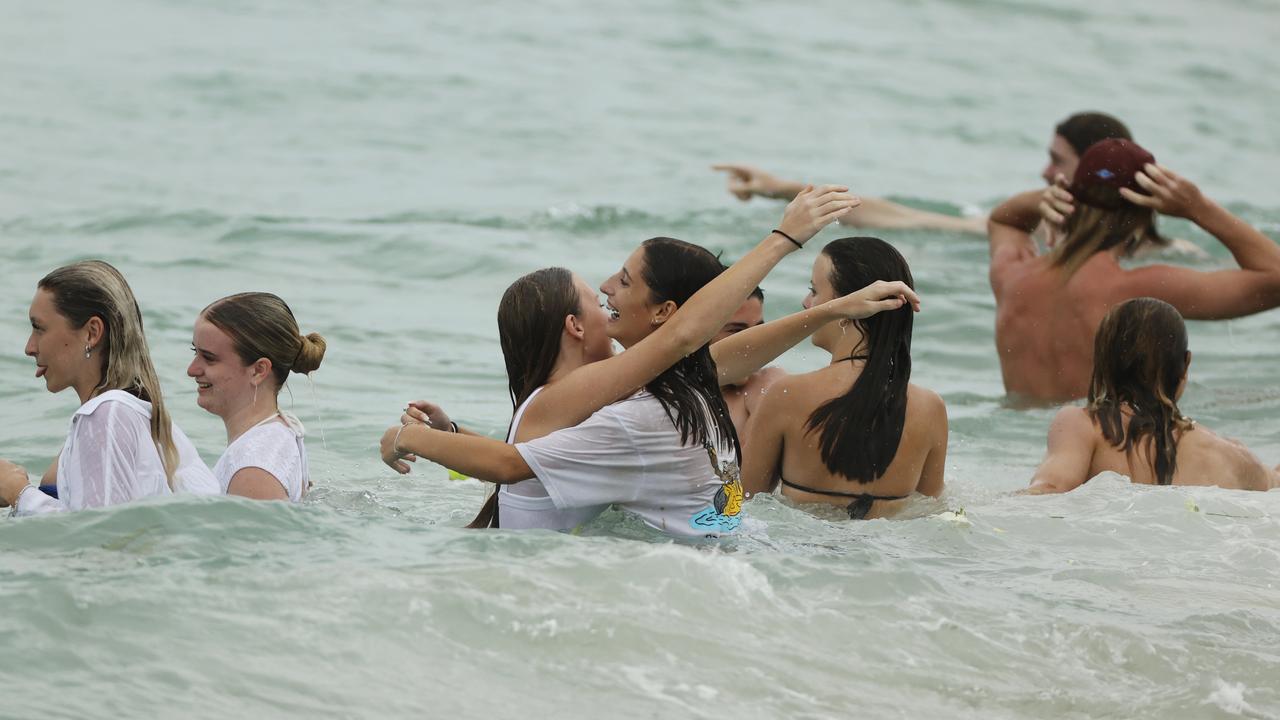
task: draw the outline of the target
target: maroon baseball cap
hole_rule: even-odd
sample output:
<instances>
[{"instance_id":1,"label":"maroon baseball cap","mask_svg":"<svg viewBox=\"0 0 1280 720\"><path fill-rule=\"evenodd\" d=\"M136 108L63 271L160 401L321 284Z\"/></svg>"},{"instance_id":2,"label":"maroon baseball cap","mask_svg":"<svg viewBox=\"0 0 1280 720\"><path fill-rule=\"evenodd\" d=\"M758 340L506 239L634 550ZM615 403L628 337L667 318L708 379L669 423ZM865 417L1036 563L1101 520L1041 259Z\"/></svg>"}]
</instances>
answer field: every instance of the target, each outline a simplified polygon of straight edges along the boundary
<instances>
[{"instance_id":1,"label":"maroon baseball cap","mask_svg":"<svg viewBox=\"0 0 1280 720\"><path fill-rule=\"evenodd\" d=\"M1136 192L1143 193L1143 189L1137 184L1135 177L1146 164L1156 162L1153 155L1132 141L1115 138L1100 141L1089 147L1079 161L1069 192L1076 201L1105 210L1117 210L1129 203L1120 195L1119 190L1126 187Z\"/></svg>"}]
</instances>

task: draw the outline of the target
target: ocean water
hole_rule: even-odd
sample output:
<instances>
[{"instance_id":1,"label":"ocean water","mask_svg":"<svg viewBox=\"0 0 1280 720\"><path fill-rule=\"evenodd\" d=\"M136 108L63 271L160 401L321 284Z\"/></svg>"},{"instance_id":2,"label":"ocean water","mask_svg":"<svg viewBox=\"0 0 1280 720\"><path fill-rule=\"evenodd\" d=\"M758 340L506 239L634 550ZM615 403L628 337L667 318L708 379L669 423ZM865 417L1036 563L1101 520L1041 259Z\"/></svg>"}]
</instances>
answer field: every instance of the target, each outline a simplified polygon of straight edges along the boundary
<instances>
[{"instance_id":1,"label":"ocean water","mask_svg":"<svg viewBox=\"0 0 1280 720\"><path fill-rule=\"evenodd\" d=\"M999 379L983 239L938 232L879 232L907 255L926 305L916 324L914 381L942 393L952 418L946 494L891 519L854 524L768 498L753 500L742 536L713 548L671 544L620 513L608 513L582 536L463 531L484 490L423 462L405 479L377 461L377 440L407 399L432 398L467 426L501 435L511 414L493 314L503 288L524 271L560 263L598 284L647 236L672 235L740 256L776 223L781 204L733 200L708 165L732 160L951 212L984 211L1012 192L1036 187L1052 125L1075 110L1102 109L1121 116L1157 157L1274 237L1280 235L1277 188L1280 8L1262 0L1112 4L993 0L593 3L225 2L0 3L0 453L39 473L57 452L76 399L46 394L22 352L33 285L50 268L84 257L104 257L126 273L144 309L151 344L173 414L212 464L226 442L220 421L198 409L186 370L192 320L207 302L234 291L270 290L289 300L306 331L322 332L331 348L314 381L295 380L281 399L307 422L315 492L300 506L178 499L0 525L0 717L841 717L1280 717L1280 494L1138 487L1108 476L1062 498L1017 497L1041 455L1051 411L1008 408ZM1194 358L1185 411L1280 463L1280 313L1190 326ZM813 250L790 257L764 283L769 318L799 308ZM1231 266L1230 254L1198 229L1174 220L1164 226L1208 255L1163 258L1203 269ZM778 363L798 372L821 364L821 353L802 345Z\"/></svg>"}]
</instances>

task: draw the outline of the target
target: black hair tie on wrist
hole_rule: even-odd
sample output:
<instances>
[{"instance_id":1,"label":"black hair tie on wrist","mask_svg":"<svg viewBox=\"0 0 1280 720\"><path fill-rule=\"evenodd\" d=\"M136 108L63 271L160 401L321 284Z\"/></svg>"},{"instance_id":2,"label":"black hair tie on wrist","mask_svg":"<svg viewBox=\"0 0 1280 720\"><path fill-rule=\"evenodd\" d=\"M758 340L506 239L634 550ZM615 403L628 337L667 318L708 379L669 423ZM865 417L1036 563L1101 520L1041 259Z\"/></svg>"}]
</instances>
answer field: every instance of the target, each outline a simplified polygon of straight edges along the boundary
<instances>
[{"instance_id":1,"label":"black hair tie on wrist","mask_svg":"<svg viewBox=\"0 0 1280 720\"><path fill-rule=\"evenodd\" d=\"M797 248L803 249L803 245L792 237L779 229L773 229L772 232L780 235L791 242L796 245Z\"/></svg>"}]
</instances>

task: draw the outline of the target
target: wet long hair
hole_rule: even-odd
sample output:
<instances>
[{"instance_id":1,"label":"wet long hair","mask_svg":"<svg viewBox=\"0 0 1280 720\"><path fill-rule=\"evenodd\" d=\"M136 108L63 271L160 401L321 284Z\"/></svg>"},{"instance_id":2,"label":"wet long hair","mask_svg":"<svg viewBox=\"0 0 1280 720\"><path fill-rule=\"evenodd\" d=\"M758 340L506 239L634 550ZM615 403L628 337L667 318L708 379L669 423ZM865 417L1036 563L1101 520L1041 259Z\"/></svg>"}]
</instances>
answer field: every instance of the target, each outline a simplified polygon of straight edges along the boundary
<instances>
[{"instance_id":1,"label":"wet long hair","mask_svg":"<svg viewBox=\"0 0 1280 720\"><path fill-rule=\"evenodd\" d=\"M570 271L560 267L549 267L526 274L511 284L502 297L497 314L500 342L507 372L509 391L514 411L539 387L546 384L558 359L561 336L566 315L579 315L582 311L579 294Z\"/></svg>"},{"instance_id":2,"label":"wet long hair","mask_svg":"<svg viewBox=\"0 0 1280 720\"><path fill-rule=\"evenodd\" d=\"M213 302L202 311L201 316L232 339L234 349L243 364L248 365L264 358L270 361L277 395L291 372L307 374L319 368L327 346L323 337L316 333L302 335L293 312L283 299L273 294L264 292L246 292L225 297Z\"/></svg>"},{"instance_id":3,"label":"wet long hair","mask_svg":"<svg viewBox=\"0 0 1280 720\"><path fill-rule=\"evenodd\" d=\"M117 269L104 261L86 260L55 269L39 281L38 287L52 294L56 310L76 329L82 328L93 317L99 317L104 327L102 341L96 349L101 369L101 381L93 391L93 397L112 389L129 393L151 404L150 429L152 440L159 453L168 483L172 489L180 456L173 439L171 420L164 403L160 383L151 359L139 307L128 283Z\"/></svg>"},{"instance_id":4,"label":"wet long hair","mask_svg":"<svg viewBox=\"0 0 1280 720\"><path fill-rule=\"evenodd\" d=\"M565 316L580 315L583 310L571 271L560 267L550 267L531 272L519 278L508 287L500 302L497 315L500 341L507 373L513 416L508 428L508 436L514 424L514 413L536 389L547 383L558 359ZM488 496L475 518L468 524L468 528L500 527L497 489Z\"/></svg>"},{"instance_id":5,"label":"wet long hair","mask_svg":"<svg viewBox=\"0 0 1280 720\"><path fill-rule=\"evenodd\" d=\"M858 351L867 356L864 368L852 385L844 394L821 405L807 418L806 431L819 433L819 446L822 460L829 471L860 483L869 483L884 475L896 454L904 428L911 367L910 349L914 317L911 307L905 305L900 309L884 311L865 319L852 321L865 338ZM850 237L832 241L822 251L832 262L830 280L837 296L847 295L878 280L901 281L914 288L913 278L905 259L892 245L875 237Z\"/></svg>"},{"instance_id":6,"label":"wet long hair","mask_svg":"<svg viewBox=\"0 0 1280 720\"><path fill-rule=\"evenodd\" d=\"M679 432L682 444L709 444L734 453L740 459L740 443L719 385L718 373L708 342L657 376L645 387L660 403ZM649 290L651 303L658 304L669 301L681 306L699 290L726 269L715 255L700 246L668 237L654 237L642 242L644 265L641 275Z\"/></svg>"},{"instance_id":7,"label":"wet long hair","mask_svg":"<svg viewBox=\"0 0 1280 720\"><path fill-rule=\"evenodd\" d=\"M1131 456L1135 450L1142 449L1150 460L1156 484L1170 485L1176 470L1177 433L1192 428L1192 423L1179 410L1176 400L1178 388L1187 369L1188 357L1188 339L1183 318L1173 306L1154 298L1139 298L1126 301L1112 308L1103 319L1095 336L1093 371L1086 411L1098 424L1106 441ZM1132 412L1126 425L1122 410L1125 406Z\"/></svg>"},{"instance_id":8,"label":"wet long hair","mask_svg":"<svg viewBox=\"0 0 1280 720\"><path fill-rule=\"evenodd\" d=\"M1148 243L1163 246L1168 244L1168 240L1159 234L1156 228L1155 211L1125 201L1120 209L1108 210L1080 202L1067 218L1063 226L1064 237L1052 251L1050 257L1052 265L1062 269L1068 279L1088 260L1099 252L1121 247L1123 256L1128 257ZM1097 188L1098 192L1119 194L1114 188Z\"/></svg>"}]
</instances>

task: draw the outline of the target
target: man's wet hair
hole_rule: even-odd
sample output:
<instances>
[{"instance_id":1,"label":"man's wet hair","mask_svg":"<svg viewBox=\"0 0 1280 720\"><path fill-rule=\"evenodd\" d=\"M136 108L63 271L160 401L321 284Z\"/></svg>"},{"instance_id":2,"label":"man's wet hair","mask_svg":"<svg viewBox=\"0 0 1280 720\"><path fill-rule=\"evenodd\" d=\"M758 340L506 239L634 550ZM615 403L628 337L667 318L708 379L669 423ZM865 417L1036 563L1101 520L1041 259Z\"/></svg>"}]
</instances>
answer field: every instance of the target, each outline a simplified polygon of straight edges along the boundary
<instances>
[{"instance_id":1,"label":"man's wet hair","mask_svg":"<svg viewBox=\"0 0 1280 720\"><path fill-rule=\"evenodd\" d=\"M1103 140L1115 138L1127 140L1133 139L1126 125L1116 118L1100 112L1083 112L1072 115L1055 127L1056 134L1064 138L1079 155L1083 155L1092 145Z\"/></svg>"}]
</instances>

